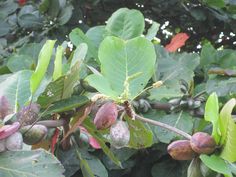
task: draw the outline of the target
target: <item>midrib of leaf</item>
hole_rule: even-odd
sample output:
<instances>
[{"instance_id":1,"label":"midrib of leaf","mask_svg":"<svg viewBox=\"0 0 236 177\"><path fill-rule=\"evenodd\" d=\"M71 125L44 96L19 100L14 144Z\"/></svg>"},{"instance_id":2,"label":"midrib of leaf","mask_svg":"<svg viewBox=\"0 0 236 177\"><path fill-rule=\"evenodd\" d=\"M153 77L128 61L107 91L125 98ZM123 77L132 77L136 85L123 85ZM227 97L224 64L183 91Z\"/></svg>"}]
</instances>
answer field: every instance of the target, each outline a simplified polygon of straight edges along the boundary
<instances>
[{"instance_id":1,"label":"midrib of leaf","mask_svg":"<svg viewBox=\"0 0 236 177\"><path fill-rule=\"evenodd\" d=\"M177 127L179 121L182 115L183 111L181 111L175 123L174 127Z\"/></svg>"},{"instance_id":2,"label":"midrib of leaf","mask_svg":"<svg viewBox=\"0 0 236 177\"><path fill-rule=\"evenodd\" d=\"M18 107L17 109L17 107L18 103L17 105L18 101L18 95L19 81L19 77L17 79L16 90L16 94L15 98L16 96L15 101L14 108L14 112L17 112Z\"/></svg>"},{"instance_id":3,"label":"midrib of leaf","mask_svg":"<svg viewBox=\"0 0 236 177\"><path fill-rule=\"evenodd\" d=\"M235 162L236 160L236 150L235 152L236 146L236 126L233 120L229 120L227 130L227 132L225 144L222 151L220 155L223 159L228 160L230 162Z\"/></svg>"}]
</instances>

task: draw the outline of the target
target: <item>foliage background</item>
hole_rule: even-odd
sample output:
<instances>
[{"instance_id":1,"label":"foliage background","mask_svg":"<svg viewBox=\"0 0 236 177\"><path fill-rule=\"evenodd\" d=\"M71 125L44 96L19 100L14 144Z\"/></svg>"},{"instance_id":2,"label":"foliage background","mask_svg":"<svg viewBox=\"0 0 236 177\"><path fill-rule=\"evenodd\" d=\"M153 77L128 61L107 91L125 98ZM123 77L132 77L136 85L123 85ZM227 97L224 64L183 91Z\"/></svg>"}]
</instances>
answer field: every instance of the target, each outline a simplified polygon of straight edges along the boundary
<instances>
[{"instance_id":1,"label":"foliage background","mask_svg":"<svg viewBox=\"0 0 236 177\"><path fill-rule=\"evenodd\" d=\"M69 34L74 28L80 28L85 34L92 26L105 25L108 18L118 9L124 7L141 11L146 19L145 34L151 25L148 21L152 20L160 23L160 29L156 36L160 40L160 44L156 48L159 65L157 70L156 77L161 79L166 78L168 88L163 88L158 91L152 90L151 95L148 97L153 109L156 105L156 100L167 103L170 99L187 95L193 98L195 94L205 90L208 94L214 91L219 95L222 103L235 95L236 88L234 83L236 56L235 50L236 4L233 0L220 0L216 1L204 0L200 1L174 0L142 0L138 1L128 0L119 1L113 0L90 0L86 1L80 0L48 0L22 1L22 3L12 0L0 1L0 59L1 63L0 74L10 74L25 69L34 70L36 67L38 54L44 42L48 39L57 39L58 43L63 43L62 46L68 45L65 41L71 40L75 48L77 43L73 39L73 33ZM125 148L120 150L112 149L113 152L123 164L124 170L118 167L101 151L88 148L81 148L81 158L79 161L74 154L76 154L76 146L66 152L59 150L55 154L66 169L66 176L82 176L82 171L79 165L86 159L93 172L96 176L129 177L139 177L150 176L157 177L166 176L170 177L175 176L186 176L188 166L190 162L181 162L172 160L166 152L167 145L170 141L179 137L158 128L150 126L146 129L155 133L157 137L154 136L154 144L150 147L137 150ZM188 110L182 109L169 113L160 110L152 109L144 113L145 117L151 118L155 117L160 121L173 125L190 133L201 130L210 132L210 128L206 125L203 129L199 124L203 122L198 117L203 117L203 113L197 114L188 114L195 109ZM162 46L168 44L173 36L181 31L187 33L190 37L185 46L179 50L180 54L176 53L172 54L167 53ZM216 75L208 75L210 69L214 69L216 67L220 68L222 72L231 73L221 76L216 71ZM181 83L178 82L183 79L187 82L187 93L181 92ZM169 72L178 65L177 76L170 77ZM65 56L69 58L71 52L68 47ZM41 100L41 104L47 102L42 95ZM29 73L26 72L23 78L28 78ZM169 61L168 66L164 65ZM211 176L216 176L214 172ZM23 61L19 64L19 60ZM182 73L180 77L178 73ZM193 86L190 83L194 82Z\"/></svg>"}]
</instances>

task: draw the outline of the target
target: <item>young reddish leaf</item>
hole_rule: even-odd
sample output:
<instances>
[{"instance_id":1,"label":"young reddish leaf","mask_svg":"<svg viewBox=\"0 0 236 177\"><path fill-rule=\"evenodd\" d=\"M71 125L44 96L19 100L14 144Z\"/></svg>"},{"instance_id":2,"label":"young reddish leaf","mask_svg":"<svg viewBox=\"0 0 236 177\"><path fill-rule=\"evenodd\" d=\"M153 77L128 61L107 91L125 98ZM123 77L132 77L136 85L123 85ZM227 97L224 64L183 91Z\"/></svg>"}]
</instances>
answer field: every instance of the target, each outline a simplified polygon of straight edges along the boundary
<instances>
[{"instance_id":1,"label":"young reddish leaf","mask_svg":"<svg viewBox=\"0 0 236 177\"><path fill-rule=\"evenodd\" d=\"M4 125L4 126L0 128L0 140L4 139L8 137L17 131L18 131L18 130L20 127L21 126L19 122L15 122L11 125Z\"/></svg>"},{"instance_id":2,"label":"young reddish leaf","mask_svg":"<svg viewBox=\"0 0 236 177\"><path fill-rule=\"evenodd\" d=\"M88 135L89 137L89 144L95 149L101 149L101 146L100 145L95 138L90 135L87 130L87 129L82 126L79 126L81 132L82 132Z\"/></svg>"},{"instance_id":3,"label":"young reddish leaf","mask_svg":"<svg viewBox=\"0 0 236 177\"><path fill-rule=\"evenodd\" d=\"M90 135L89 140L89 144L95 149L101 149L101 146L100 145L95 138Z\"/></svg>"},{"instance_id":4,"label":"young reddish leaf","mask_svg":"<svg viewBox=\"0 0 236 177\"><path fill-rule=\"evenodd\" d=\"M18 0L18 4L21 6L25 5L26 4L26 0Z\"/></svg>"},{"instance_id":5,"label":"young reddish leaf","mask_svg":"<svg viewBox=\"0 0 236 177\"><path fill-rule=\"evenodd\" d=\"M81 124L85 119L91 111L92 105L88 105L90 106L86 107L83 115L77 119L77 121L70 129L64 136L61 142L62 142L71 134L77 130Z\"/></svg>"},{"instance_id":6,"label":"young reddish leaf","mask_svg":"<svg viewBox=\"0 0 236 177\"><path fill-rule=\"evenodd\" d=\"M174 52L178 49L185 45L186 40L190 37L185 33L179 33L177 34L172 38L170 43L165 46L165 49L170 52Z\"/></svg>"},{"instance_id":7,"label":"young reddish leaf","mask_svg":"<svg viewBox=\"0 0 236 177\"><path fill-rule=\"evenodd\" d=\"M59 136L59 130L57 127L52 138L51 143L51 153L54 154L55 148L55 146L57 142L57 140Z\"/></svg>"}]
</instances>

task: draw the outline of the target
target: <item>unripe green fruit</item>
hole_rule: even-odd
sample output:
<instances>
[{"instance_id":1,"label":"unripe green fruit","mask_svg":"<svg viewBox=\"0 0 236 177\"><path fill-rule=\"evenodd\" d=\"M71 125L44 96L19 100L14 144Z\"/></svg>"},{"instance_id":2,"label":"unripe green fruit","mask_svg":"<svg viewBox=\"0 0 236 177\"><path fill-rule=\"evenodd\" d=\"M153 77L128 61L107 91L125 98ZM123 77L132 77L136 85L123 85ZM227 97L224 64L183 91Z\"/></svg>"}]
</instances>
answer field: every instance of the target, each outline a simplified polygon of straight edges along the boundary
<instances>
[{"instance_id":1,"label":"unripe green fruit","mask_svg":"<svg viewBox=\"0 0 236 177\"><path fill-rule=\"evenodd\" d=\"M23 127L22 126L21 130L20 130L23 135L23 140L25 144L31 145L36 144L43 140L47 135L47 133L48 131L46 126L42 125L34 125L32 128L31 125L28 125Z\"/></svg>"},{"instance_id":2,"label":"unripe green fruit","mask_svg":"<svg viewBox=\"0 0 236 177\"><path fill-rule=\"evenodd\" d=\"M113 125L112 125L110 129L110 133L111 145L118 149L124 147L128 145L130 138L130 132L128 128L128 125L124 122L120 120L119 120Z\"/></svg>"},{"instance_id":3,"label":"unripe green fruit","mask_svg":"<svg viewBox=\"0 0 236 177\"><path fill-rule=\"evenodd\" d=\"M23 138L21 133L20 132L16 132L7 138L6 139L6 148L11 151L20 150L22 149L23 145Z\"/></svg>"},{"instance_id":4,"label":"unripe green fruit","mask_svg":"<svg viewBox=\"0 0 236 177\"><path fill-rule=\"evenodd\" d=\"M192 137L190 141L190 144L192 148L196 153L201 154L209 154L213 153L216 147L216 143L214 139L209 134L202 132L198 132L196 133L192 136Z\"/></svg>"},{"instance_id":5,"label":"unripe green fruit","mask_svg":"<svg viewBox=\"0 0 236 177\"><path fill-rule=\"evenodd\" d=\"M175 141L168 145L167 150L169 154L170 154L173 159L178 160L189 160L193 159L196 155L196 154L192 149L190 145L190 141L188 140L179 140Z\"/></svg>"},{"instance_id":6,"label":"unripe green fruit","mask_svg":"<svg viewBox=\"0 0 236 177\"><path fill-rule=\"evenodd\" d=\"M97 129L104 129L108 128L115 123L116 120L118 115L117 105L115 103L111 102L107 102L100 108L99 109L94 119L94 123Z\"/></svg>"}]
</instances>

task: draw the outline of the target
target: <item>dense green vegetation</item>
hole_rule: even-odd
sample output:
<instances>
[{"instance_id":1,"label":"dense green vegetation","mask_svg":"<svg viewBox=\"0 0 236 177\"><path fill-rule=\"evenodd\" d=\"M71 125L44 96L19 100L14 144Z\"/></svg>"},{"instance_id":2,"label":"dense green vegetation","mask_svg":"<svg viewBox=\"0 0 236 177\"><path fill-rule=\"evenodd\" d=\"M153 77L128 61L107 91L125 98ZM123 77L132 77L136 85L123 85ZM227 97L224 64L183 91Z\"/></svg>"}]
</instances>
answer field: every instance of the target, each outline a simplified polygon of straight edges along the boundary
<instances>
[{"instance_id":1,"label":"dense green vegetation","mask_svg":"<svg viewBox=\"0 0 236 177\"><path fill-rule=\"evenodd\" d=\"M161 0L119 1L109 0L71 1L61 0L5 0L0 2L0 117L1 121L0 136L0 176L52 177L56 176L75 177L161 177L165 176L200 177L215 177L222 176L231 177L236 175L236 136L235 113L236 73L235 28L236 2L229 0L213 1L209 0L197 1Z\"/></svg>"}]
</instances>

